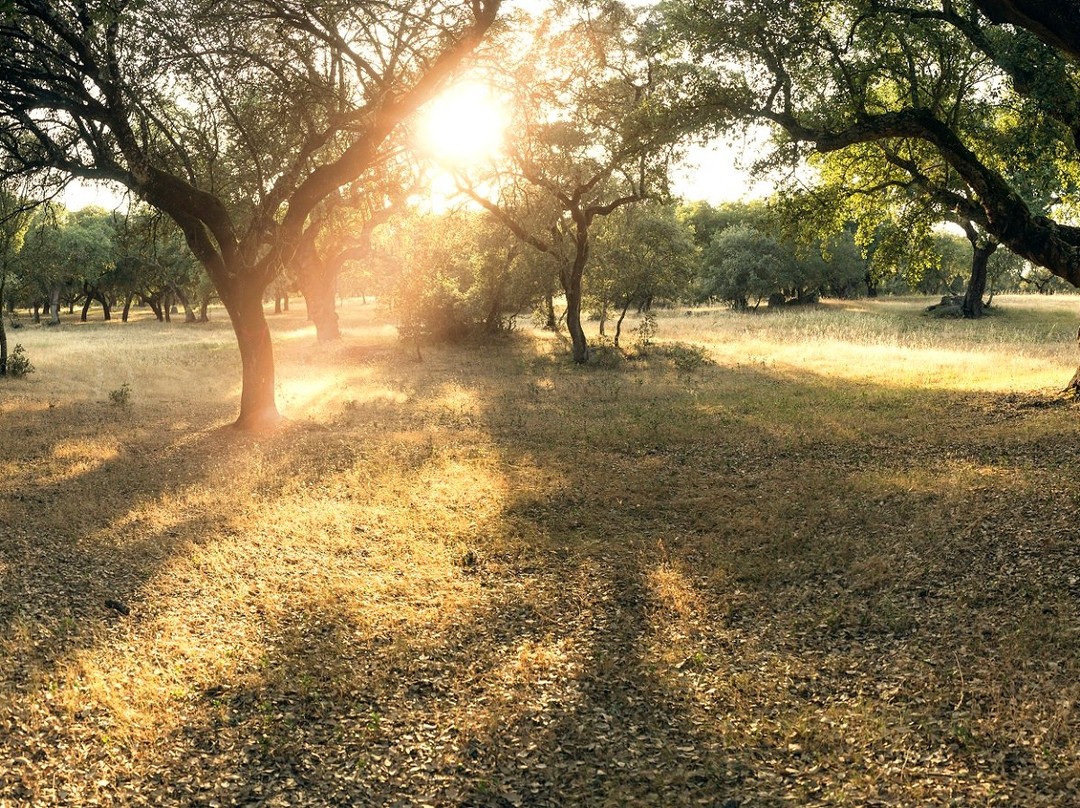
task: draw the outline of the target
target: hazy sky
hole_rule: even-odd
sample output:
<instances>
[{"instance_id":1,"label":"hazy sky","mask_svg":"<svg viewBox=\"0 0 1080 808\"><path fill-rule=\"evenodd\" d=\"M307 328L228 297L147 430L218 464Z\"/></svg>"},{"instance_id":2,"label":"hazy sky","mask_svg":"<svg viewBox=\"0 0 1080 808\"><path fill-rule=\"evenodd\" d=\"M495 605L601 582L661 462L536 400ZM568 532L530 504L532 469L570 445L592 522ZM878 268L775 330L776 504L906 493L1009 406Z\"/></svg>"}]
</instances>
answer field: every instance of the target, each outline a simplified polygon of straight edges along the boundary
<instances>
[{"instance_id":1,"label":"hazy sky","mask_svg":"<svg viewBox=\"0 0 1080 808\"><path fill-rule=\"evenodd\" d=\"M688 201L704 200L714 203L767 196L771 189L770 183L755 183L740 166L747 164L751 158L744 157L743 146L754 149L755 145L740 138L730 144L718 141L709 146L692 146L688 151L686 159L672 171L672 191ZM101 185L72 181L61 199L69 209L77 210L88 205L97 205L110 209L123 205L125 200L123 192Z\"/></svg>"}]
</instances>

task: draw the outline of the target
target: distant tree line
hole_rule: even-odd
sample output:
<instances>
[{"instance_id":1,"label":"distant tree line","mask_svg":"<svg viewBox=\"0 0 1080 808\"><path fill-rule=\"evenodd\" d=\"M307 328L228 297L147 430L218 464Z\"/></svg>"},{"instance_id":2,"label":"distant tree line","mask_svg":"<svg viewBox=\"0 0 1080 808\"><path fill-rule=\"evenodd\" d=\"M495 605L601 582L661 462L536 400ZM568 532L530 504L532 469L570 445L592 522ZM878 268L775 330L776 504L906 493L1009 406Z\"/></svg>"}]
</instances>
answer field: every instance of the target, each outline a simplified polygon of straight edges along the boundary
<instances>
[{"instance_id":1,"label":"distant tree line","mask_svg":"<svg viewBox=\"0 0 1080 808\"><path fill-rule=\"evenodd\" d=\"M149 307L159 321L170 321L173 310L182 307L186 321L207 320L207 310L214 297L213 287L187 248L176 226L147 207L133 213L111 212L92 207L73 212L56 203L33 204L30 200L13 200L24 208L22 217L9 223L13 236L3 245L5 251L3 304L10 321L23 309L34 323L59 324L62 308L73 314L78 307L80 319L85 322L94 306L106 321L117 317L127 322L132 305Z\"/></svg>"}]
</instances>

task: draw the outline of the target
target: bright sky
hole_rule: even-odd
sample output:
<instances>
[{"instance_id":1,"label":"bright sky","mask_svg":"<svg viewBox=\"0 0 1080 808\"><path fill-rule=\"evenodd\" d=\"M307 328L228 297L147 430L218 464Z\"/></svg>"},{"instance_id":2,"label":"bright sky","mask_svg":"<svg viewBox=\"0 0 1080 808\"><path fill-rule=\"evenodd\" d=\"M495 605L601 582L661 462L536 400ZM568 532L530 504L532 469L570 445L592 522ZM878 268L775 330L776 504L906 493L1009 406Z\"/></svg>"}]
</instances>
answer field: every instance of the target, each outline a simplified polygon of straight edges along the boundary
<instances>
[{"instance_id":1,"label":"bright sky","mask_svg":"<svg viewBox=\"0 0 1080 808\"><path fill-rule=\"evenodd\" d=\"M707 146L691 146L684 160L672 170L672 192L689 202L702 200L715 204L722 202L744 200L765 197L772 191L772 184L768 182L754 181L742 167L752 160L744 154L743 144L717 141Z\"/></svg>"},{"instance_id":2,"label":"bright sky","mask_svg":"<svg viewBox=\"0 0 1080 808\"><path fill-rule=\"evenodd\" d=\"M79 210L85 207L93 205L99 206L108 210L113 210L124 206L126 199L125 189L100 183L91 183L75 179L65 189L59 199L69 210Z\"/></svg>"}]
</instances>

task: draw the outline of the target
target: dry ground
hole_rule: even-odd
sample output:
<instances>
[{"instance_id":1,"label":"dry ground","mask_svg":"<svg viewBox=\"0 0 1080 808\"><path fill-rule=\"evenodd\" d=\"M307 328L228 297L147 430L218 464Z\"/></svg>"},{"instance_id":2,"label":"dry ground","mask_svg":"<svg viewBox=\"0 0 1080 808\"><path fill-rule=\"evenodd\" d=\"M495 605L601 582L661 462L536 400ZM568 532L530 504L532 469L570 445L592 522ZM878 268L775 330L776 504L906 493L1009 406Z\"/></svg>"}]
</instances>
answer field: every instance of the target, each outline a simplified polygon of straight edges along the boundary
<instances>
[{"instance_id":1,"label":"dry ground","mask_svg":"<svg viewBox=\"0 0 1080 808\"><path fill-rule=\"evenodd\" d=\"M754 316L715 311L662 315L659 336L706 345L714 364L687 348L655 346L644 359L574 368L558 340L525 333L489 346L428 347L417 364L367 306L345 306L346 339L330 348L316 346L300 312L274 319L282 408L294 423L274 437L248 438L223 427L236 415L238 359L226 325L92 324L16 331L38 372L0 388L0 805L671 806L1074 805L1080 790L1080 478L1080 411L1053 395L1074 370L1077 298L1013 299L984 323L936 322L919 315L920 301L880 301ZM128 384L126 407L109 399Z\"/></svg>"}]
</instances>

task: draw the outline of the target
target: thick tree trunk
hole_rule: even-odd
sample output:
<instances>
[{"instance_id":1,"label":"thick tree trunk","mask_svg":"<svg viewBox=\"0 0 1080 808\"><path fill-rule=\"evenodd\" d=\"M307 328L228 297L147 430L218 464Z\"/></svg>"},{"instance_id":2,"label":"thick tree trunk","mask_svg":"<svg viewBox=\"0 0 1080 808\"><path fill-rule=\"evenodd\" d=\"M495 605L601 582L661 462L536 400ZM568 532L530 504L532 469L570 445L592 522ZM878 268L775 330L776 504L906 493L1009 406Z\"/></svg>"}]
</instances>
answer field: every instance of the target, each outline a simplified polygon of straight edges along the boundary
<instances>
[{"instance_id":1,"label":"thick tree trunk","mask_svg":"<svg viewBox=\"0 0 1080 808\"><path fill-rule=\"evenodd\" d=\"M60 303L60 287L54 287L50 292L50 316L49 325L60 325L59 313Z\"/></svg>"},{"instance_id":2,"label":"thick tree trunk","mask_svg":"<svg viewBox=\"0 0 1080 808\"><path fill-rule=\"evenodd\" d=\"M173 297L180 302L184 310L184 322L188 324L196 322L196 316L190 305L187 295L179 287L174 284L169 284Z\"/></svg>"},{"instance_id":3,"label":"thick tree trunk","mask_svg":"<svg viewBox=\"0 0 1080 808\"><path fill-rule=\"evenodd\" d=\"M88 294L87 294L81 310L80 321L82 322L86 322L88 318L88 311L92 302L92 297Z\"/></svg>"},{"instance_id":4,"label":"thick tree trunk","mask_svg":"<svg viewBox=\"0 0 1080 808\"><path fill-rule=\"evenodd\" d=\"M989 258L999 245L992 242L984 245L973 245L973 253L971 271L962 306L962 316L967 319L976 319L983 316L983 299L987 282L987 270Z\"/></svg>"},{"instance_id":5,"label":"thick tree trunk","mask_svg":"<svg viewBox=\"0 0 1080 808\"><path fill-rule=\"evenodd\" d=\"M200 311L198 319L198 322L203 323L209 322L208 309L209 301L204 299L200 303Z\"/></svg>"},{"instance_id":6,"label":"thick tree trunk","mask_svg":"<svg viewBox=\"0 0 1080 808\"><path fill-rule=\"evenodd\" d=\"M40 303L34 302L32 309L32 320L35 325L40 324L41 317L40 308Z\"/></svg>"},{"instance_id":7,"label":"thick tree trunk","mask_svg":"<svg viewBox=\"0 0 1080 808\"><path fill-rule=\"evenodd\" d=\"M264 430L277 426L282 419L276 407L274 388L275 379L273 350L270 333L262 304L262 289L242 289L227 298L223 297L238 342L243 370L240 412L235 424L236 428L252 431Z\"/></svg>"},{"instance_id":8,"label":"thick tree trunk","mask_svg":"<svg viewBox=\"0 0 1080 808\"><path fill-rule=\"evenodd\" d=\"M133 296L130 292L125 296L125 300L122 312L122 322L128 322L130 309L131 304Z\"/></svg>"},{"instance_id":9,"label":"thick tree trunk","mask_svg":"<svg viewBox=\"0 0 1080 808\"><path fill-rule=\"evenodd\" d=\"M313 272L302 279L301 292L305 298L309 319L315 324L317 339L320 343L330 342L339 339L341 335L338 316L335 307L334 276L326 277L325 273Z\"/></svg>"},{"instance_id":10,"label":"thick tree trunk","mask_svg":"<svg viewBox=\"0 0 1080 808\"><path fill-rule=\"evenodd\" d=\"M573 277L565 291L567 302L566 321L572 344L572 354L574 362L580 364L586 363L589 358L589 349L581 321L581 314L582 298L580 276L574 281Z\"/></svg>"}]
</instances>

